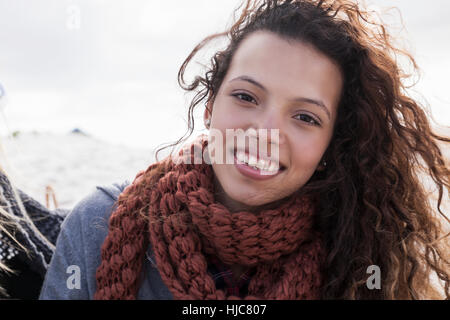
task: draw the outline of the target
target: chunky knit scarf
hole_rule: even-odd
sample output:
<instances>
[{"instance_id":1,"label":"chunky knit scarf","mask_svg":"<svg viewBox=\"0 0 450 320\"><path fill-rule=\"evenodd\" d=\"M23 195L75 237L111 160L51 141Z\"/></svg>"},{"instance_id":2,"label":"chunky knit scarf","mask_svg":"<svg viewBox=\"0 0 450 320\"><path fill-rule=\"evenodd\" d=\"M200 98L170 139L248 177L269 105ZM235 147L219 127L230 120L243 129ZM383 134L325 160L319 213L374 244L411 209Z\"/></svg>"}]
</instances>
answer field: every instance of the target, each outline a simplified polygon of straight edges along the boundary
<instances>
[{"instance_id":1,"label":"chunky knit scarf","mask_svg":"<svg viewBox=\"0 0 450 320\"><path fill-rule=\"evenodd\" d=\"M211 165L206 163L198 164L194 158L194 148L207 149L208 141L206 135L200 135L195 141L187 145L191 152L187 153L181 150L176 162L171 156L150 166L146 171L138 174L134 182L123 191L109 222L109 231L101 250L101 263L96 272L97 290L94 299L135 299L139 288L146 248L151 243L160 275L175 299L239 299L215 288L213 277L207 272L206 255L214 254L225 264L255 267L255 273L249 284L247 299L319 299L322 280L321 268L324 258L324 247L319 233L313 230L314 203L310 197L288 197L277 209L263 209L258 213L244 211L232 213L214 198L214 173Z\"/></svg>"},{"instance_id":2,"label":"chunky knit scarf","mask_svg":"<svg viewBox=\"0 0 450 320\"><path fill-rule=\"evenodd\" d=\"M14 191L14 187L6 174L0 171L0 206L10 214L18 219L18 223L12 229L10 225L4 225L5 230L0 231L0 262L7 265L9 260L16 257L33 271L38 273L43 279L55 248L51 244L55 244L62 223L69 210L63 209L49 210L21 190L16 188L17 194L17 198ZM26 248L29 253L28 255L21 250L16 250L17 246L7 233L3 231L9 231L10 234L14 235L16 241ZM23 204L24 211L21 210L18 200ZM25 210L29 219L23 215Z\"/></svg>"}]
</instances>

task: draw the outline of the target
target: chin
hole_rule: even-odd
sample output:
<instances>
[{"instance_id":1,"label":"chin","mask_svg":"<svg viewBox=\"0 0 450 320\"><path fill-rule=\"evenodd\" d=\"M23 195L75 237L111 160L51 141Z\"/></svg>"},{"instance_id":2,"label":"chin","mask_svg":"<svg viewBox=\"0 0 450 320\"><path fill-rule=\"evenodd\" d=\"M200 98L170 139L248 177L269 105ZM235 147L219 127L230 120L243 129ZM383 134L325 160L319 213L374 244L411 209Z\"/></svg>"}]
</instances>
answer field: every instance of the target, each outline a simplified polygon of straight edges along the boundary
<instances>
[{"instance_id":1,"label":"chin","mask_svg":"<svg viewBox=\"0 0 450 320\"><path fill-rule=\"evenodd\" d=\"M254 192L250 194L249 193L241 192L243 193L238 193L238 194L235 198L233 195L228 193L229 197L235 202L240 205L244 207L255 208L262 206L268 205L277 200L278 199L271 199L263 198L260 193ZM247 196L242 196L245 195Z\"/></svg>"}]
</instances>

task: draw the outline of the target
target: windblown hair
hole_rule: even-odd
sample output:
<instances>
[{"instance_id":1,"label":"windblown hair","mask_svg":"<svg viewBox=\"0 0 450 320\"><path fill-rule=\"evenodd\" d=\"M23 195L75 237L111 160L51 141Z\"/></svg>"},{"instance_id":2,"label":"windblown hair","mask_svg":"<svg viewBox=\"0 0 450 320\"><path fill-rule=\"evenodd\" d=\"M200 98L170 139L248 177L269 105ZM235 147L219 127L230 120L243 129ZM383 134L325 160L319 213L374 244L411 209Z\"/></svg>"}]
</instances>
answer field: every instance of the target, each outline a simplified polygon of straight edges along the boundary
<instances>
[{"instance_id":1,"label":"windblown hair","mask_svg":"<svg viewBox=\"0 0 450 320\"><path fill-rule=\"evenodd\" d=\"M9 212L8 213L8 208L5 208L0 205L0 232L6 235L10 239L12 240L12 244L21 250L28 254L28 250L19 242L15 239L14 234L14 230L18 230L16 229L19 228L18 222L21 218L15 216ZM5 264L0 261L0 271L13 274L16 272L10 268ZM25 213L26 212L20 199L15 188L13 188L20 210ZM7 296L7 294L0 284L0 296ZM0 165L0 173L7 174ZM0 196L2 195L0 191ZM1 192L1 186L0 187Z\"/></svg>"},{"instance_id":2,"label":"windblown hair","mask_svg":"<svg viewBox=\"0 0 450 320\"><path fill-rule=\"evenodd\" d=\"M51 248L54 250L55 246L43 235L36 226L27 212L17 189L13 184L10 185L13 194L14 200L17 205L17 210L19 210L22 216L22 218L12 213L13 208L0 206L0 232L9 240L9 244L14 248L21 251L30 257L31 252L21 243L16 239L15 234L20 228L20 222L22 221L28 224L28 225L35 234L40 236L43 241ZM11 269L8 265L0 261L0 272L15 274L15 270ZM8 297L7 293L2 287L0 282L0 297ZM7 177L10 182L10 177L0 164L0 173ZM0 203L9 203L8 199L1 199ZM0 197L3 196L2 186L0 184ZM3 155L3 151L0 143L0 155Z\"/></svg>"},{"instance_id":3,"label":"windblown hair","mask_svg":"<svg viewBox=\"0 0 450 320\"><path fill-rule=\"evenodd\" d=\"M450 143L450 138L432 131L426 108L409 96L405 82L411 76L398 65L397 60L400 56L412 63L414 71L419 70L414 58L406 51L396 47L384 24L376 19L376 15L354 1L344 0L255 1L247 0L238 9L243 8L239 17L228 31L208 36L196 46L181 66L178 76L179 85L185 90L196 92L188 111L188 130L190 136L194 128L193 109L204 100L206 106L214 101L236 51L243 40L255 31L269 31L288 41L298 41L312 45L339 65L344 77L344 84L332 139L324 157L328 164L325 171L317 171L301 189L317 194L320 200L320 207L317 213L317 225L325 235L328 252L326 267L326 281L323 286L323 299L438 299L450 297L449 278L448 236L442 222L450 222L441 209L443 193L450 190L449 169L437 142ZM210 41L224 36L228 36L229 46L214 55L204 76L196 76L192 83L186 84L184 73L192 58ZM372 264L381 269L381 289L369 290L366 284L369 275L366 270ZM424 186L424 176L431 177L439 193L436 212ZM429 279L435 274L445 290L439 290ZM156 161L161 150L179 144L181 140L157 150Z\"/></svg>"}]
</instances>

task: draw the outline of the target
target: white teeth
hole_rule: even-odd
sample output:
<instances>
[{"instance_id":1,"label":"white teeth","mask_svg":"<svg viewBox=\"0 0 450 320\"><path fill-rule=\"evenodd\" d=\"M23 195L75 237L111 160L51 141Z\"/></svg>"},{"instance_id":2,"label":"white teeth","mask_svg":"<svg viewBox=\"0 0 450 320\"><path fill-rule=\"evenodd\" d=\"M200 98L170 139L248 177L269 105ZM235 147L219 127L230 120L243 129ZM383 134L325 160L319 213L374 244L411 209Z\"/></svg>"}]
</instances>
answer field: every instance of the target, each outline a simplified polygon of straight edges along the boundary
<instances>
[{"instance_id":1,"label":"white teeth","mask_svg":"<svg viewBox=\"0 0 450 320\"><path fill-rule=\"evenodd\" d=\"M273 162L271 161L268 167L264 169L262 169L266 172L274 173L278 171L279 168L278 167L275 162Z\"/></svg>"},{"instance_id":2,"label":"white teeth","mask_svg":"<svg viewBox=\"0 0 450 320\"><path fill-rule=\"evenodd\" d=\"M271 162L268 171L277 171L279 170L279 166L274 162Z\"/></svg>"},{"instance_id":3,"label":"white teeth","mask_svg":"<svg viewBox=\"0 0 450 320\"><path fill-rule=\"evenodd\" d=\"M237 151L236 153L236 157L239 162L244 163L253 168L256 169L267 172L276 172L280 169L279 165L275 162L274 161L266 160L263 159L257 160L257 158L251 155L250 156L246 153L241 151Z\"/></svg>"},{"instance_id":4,"label":"white teeth","mask_svg":"<svg viewBox=\"0 0 450 320\"><path fill-rule=\"evenodd\" d=\"M252 155L250 155L248 164L252 166L257 166L258 164L257 158Z\"/></svg>"},{"instance_id":5,"label":"white teeth","mask_svg":"<svg viewBox=\"0 0 450 320\"><path fill-rule=\"evenodd\" d=\"M270 161L265 161L267 160L260 159L257 166L262 170L266 170L269 166L270 165Z\"/></svg>"},{"instance_id":6,"label":"white teeth","mask_svg":"<svg viewBox=\"0 0 450 320\"><path fill-rule=\"evenodd\" d=\"M244 162L246 163L248 162L246 158L245 153L237 151L239 152L236 153L236 157L240 162Z\"/></svg>"}]
</instances>

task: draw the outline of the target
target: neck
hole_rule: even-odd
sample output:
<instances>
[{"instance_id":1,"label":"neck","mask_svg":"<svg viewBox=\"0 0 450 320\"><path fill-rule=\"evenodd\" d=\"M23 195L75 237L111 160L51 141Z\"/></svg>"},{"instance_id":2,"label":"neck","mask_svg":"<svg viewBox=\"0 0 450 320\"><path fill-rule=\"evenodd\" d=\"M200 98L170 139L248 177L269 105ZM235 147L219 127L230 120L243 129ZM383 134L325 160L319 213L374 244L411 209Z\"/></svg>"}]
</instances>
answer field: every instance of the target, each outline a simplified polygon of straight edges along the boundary
<instances>
[{"instance_id":1,"label":"neck","mask_svg":"<svg viewBox=\"0 0 450 320\"><path fill-rule=\"evenodd\" d=\"M214 182L215 190L214 194L215 200L225 206L230 212L235 213L241 211L252 209L252 207L234 200L228 196L220 184L215 175L214 176Z\"/></svg>"},{"instance_id":2,"label":"neck","mask_svg":"<svg viewBox=\"0 0 450 320\"><path fill-rule=\"evenodd\" d=\"M276 209L284 202L286 198L280 199L276 201L256 206L251 206L235 200L230 197L226 193L215 175L214 176L214 188L215 186L214 194L215 200L225 206L231 213L235 213L243 211L251 212L255 213L259 212L263 210Z\"/></svg>"}]
</instances>

